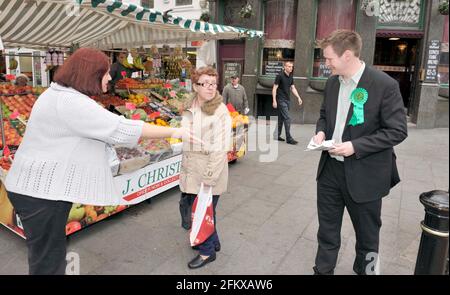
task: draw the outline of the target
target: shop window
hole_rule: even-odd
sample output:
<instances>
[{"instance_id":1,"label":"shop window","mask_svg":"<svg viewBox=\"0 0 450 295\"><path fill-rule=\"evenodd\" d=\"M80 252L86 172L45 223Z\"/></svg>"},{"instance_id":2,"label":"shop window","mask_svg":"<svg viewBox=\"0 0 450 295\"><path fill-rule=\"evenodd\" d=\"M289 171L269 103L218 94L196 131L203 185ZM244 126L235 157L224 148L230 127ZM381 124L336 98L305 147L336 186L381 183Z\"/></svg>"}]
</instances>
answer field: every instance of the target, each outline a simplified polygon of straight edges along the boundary
<instances>
[{"instance_id":1,"label":"shop window","mask_svg":"<svg viewBox=\"0 0 450 295\"><path fill-rule=\"evenodd\" d=\"M269 0L265 2L265 29L266 35L262 57L261 74L267 76L276 76L283 68L283 62L289 61L293 62L295 55L295 43L297 19L297 9L298 1L290 0Z\"/></svg>"},{"instance_id":2,"label":"shop window","mask_svg":"<svg viewBox=\"0 0 450 295\"><path fill-rule=\"evenodd\" d=\"M445 15L444 29L441 46L440 60L438 70L438 76L439 84L442 86L447 86L448 88L449 80L449 15Z\"/></svg>"},{"instance_id":3,"label":"shop window","mask_svg":"<svg viewBox=\"0 0 450 295\"><path fill-rule=\"evenodd\" d=\"M262 75L271 76L275 76L283 70L283 63L289 61L294 62L295 53L295 49L279 48L263 48L263 52Z\"/></svg>"},{"instance_id":4,"label":"shop window","mask_svg":"<svg viewBox=\"0 0 450 295\"><path fill-rule=\"evenodd\" d=\"M328 36L329 34L338 29L346 29L353 30L355 29L356 15L356 0L318 0L316 34L316 40L321 40ZM322 51L318 46L314 49L312 77L322 78L326 78L330 76L331 72L326 66Z\"/></svg>"},{"instance_id":5,"label":"shop window","mask_svg":"<svg viewBox=\"0 0 450 295\"><path fill-rule=\"evenodd\" d=\"M176 0L176 6L179 6L192 5L192 0Z\"/></svg>"},{"instance_id":6,"label":"shop window","mask_svg":"<svg viewBox=\"0 0 450 295\"><path fill-rule=\"evenodd\" d=\"M146 8L154 8L154 0L141 0L141 6L142 6Z\"/></svg>"}]
</instances>

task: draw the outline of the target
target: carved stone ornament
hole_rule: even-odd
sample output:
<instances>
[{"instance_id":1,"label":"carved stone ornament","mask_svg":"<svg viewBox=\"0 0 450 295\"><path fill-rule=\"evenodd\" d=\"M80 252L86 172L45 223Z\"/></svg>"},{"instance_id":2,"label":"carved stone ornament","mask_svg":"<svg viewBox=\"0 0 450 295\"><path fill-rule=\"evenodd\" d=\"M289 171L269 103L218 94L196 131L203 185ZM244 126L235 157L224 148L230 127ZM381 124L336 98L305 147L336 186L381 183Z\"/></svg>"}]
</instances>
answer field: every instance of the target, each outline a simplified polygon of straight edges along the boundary
<instances>
[{"instance_id":1,"label":"carved stone ornament","mask_svg":"<svg viewBox=\"0 0 450 295\"><path fill-rule=\"evenodd\" d=\"M264 47L267 48L282 48L295 49L295 40L289 40L277 39L267 40L267 38L264 42Z\"/></svg>"}]
</instances>

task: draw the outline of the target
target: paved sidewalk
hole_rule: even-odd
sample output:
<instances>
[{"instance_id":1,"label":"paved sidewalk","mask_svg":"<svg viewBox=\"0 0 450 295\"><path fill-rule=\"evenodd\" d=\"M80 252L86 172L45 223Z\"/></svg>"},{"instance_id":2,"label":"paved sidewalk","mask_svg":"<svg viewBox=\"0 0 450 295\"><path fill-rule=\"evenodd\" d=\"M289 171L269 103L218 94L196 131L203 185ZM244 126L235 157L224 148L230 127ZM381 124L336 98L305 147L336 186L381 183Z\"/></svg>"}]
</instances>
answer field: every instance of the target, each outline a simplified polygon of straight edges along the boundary
<instances>
[{"instance_id":1,"label":"paved sidewalk","mask_svg":"<svg viewBox=\"0 0 450 295\"><path fill-rule=\"evenodd\" d=\"M222 250L218 254L216 261L200 269L189 270L186 263L197 254L188 246L188 233L181 228L178 208L179 194L178 187L153 198L151 204L141 203L116 216L94 225L70 237L68 250L80 254L81 274L284 274L311 275L317 246L316 235L318 226L316 206L316 187L315 176L320 153L303 151L314 131L314 125L292 125L292 134L300 142L298 147L280 143L278 160L271 163L258 162L259 152L251 152L230 167L229 193L222 195L218 205L218 231L222 244ZM418 130L411 124L408 138L396 148L399 169L402 180L383 201L380 253L382 274L413 274L421 232L419 224L424 216L423 206L419 202L420 193L436 189L449 190L449 129ZM0 274L27 274L26 246L23 240L5 228L0 226ZM355 238L349 217L346 212L342 230L342 245L335 274L352 274Z\"/></svg>"}]
</instances>

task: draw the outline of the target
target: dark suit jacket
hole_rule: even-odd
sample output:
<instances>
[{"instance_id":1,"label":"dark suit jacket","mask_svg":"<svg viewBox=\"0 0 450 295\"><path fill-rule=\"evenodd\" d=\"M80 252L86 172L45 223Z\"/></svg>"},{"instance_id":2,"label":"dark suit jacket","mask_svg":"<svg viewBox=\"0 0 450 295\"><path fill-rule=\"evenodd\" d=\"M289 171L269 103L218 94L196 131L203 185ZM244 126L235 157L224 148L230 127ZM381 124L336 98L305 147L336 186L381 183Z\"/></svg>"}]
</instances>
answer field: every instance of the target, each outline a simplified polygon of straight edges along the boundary
<instances>
[{"instance_id":1,"label":"dark suit jacket","mask_svg":"<svg viewBox=\"0 0 450 295\"><path fill-rule=\"evenodd\" d=\"M347 186L351 197L355 202L360 203L377 200L387 195L390 189L397 184L400 180L396 164L396 156L392 147L403 141L407 136L407 126L405 110L397 81L381 71L371 69L367 64L357 87L366 89L368 93L368 99L364 106L364 124L353 126L347 125L353 113L353 104L351 104L341 142L351 141L355 151L353 155L344 159L344 163ZM328 79L324 92L324 100L320 112L320 117L317 123L316 132L323 131L327 140L331 139L334 131L336 119L338 98L340 85L338 76L333 76ZM318 169L317 178L318 180L326 162L330 157L328 152L324 151L321 156Z\"/></svg>"}]
</instances>

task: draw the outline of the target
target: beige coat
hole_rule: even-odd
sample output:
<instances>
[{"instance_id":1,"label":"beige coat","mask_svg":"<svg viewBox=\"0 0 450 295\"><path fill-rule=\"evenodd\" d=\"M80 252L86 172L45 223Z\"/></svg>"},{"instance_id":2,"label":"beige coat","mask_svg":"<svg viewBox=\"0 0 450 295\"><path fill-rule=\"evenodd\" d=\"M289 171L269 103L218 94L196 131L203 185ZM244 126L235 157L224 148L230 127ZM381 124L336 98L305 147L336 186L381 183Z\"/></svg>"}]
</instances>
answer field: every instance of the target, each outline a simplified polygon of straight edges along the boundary
<instances>
[{"instance_id":1,"label":"beige coat","mask_svg":"<svg viewBox=\"0 0 450 295\"><path fill-rule=\"evenodd\" d=\"M194 131L195 136L202 139L203 143L197 144L184 143L180 177L180 188L183 193L198 194L202 182L213 187L213 195L220 195L227 191L228 177L228 164L227 153L230 149L231 129L231 119L227 107L223 104L221 95L218 92L213 100L205 103L201 108L192 106L183 115L182 126L187 128L192 127ZM194 94L192 101L196 101L196 95Z\"/></svg>"}]
</instances>

